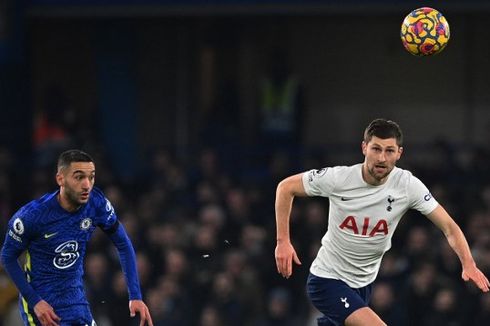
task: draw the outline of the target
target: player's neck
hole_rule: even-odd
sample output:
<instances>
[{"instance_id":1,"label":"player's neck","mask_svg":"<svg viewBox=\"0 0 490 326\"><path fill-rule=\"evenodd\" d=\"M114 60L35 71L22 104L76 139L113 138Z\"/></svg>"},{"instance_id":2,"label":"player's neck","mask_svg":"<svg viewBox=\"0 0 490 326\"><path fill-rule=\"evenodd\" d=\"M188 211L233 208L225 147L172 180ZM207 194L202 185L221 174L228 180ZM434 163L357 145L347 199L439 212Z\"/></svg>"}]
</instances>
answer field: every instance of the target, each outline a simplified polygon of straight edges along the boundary
<instances>
[{"instance_id":1,"label":"player's neck","mask_svg":"<svg viewBox=\"0 0 490 326\"><path fill-rule=\"evenodd\" d=\"M382 185L387 181L388 177L388 175L381 179L378 179L372 176L369 172L366 163L364 163L363 162L361 171L362 173L362 177L365 182L370 185L374 186L378 186Z\"/></svg>"},{"instance_id":2,"label":"player's neck","mask_svg":"<svg viewBox=\"0 0 490 326\"><path fill-rule=\"evenodd\" d=\"M80 205L73 204L65 195L64 196L61 190L60 191L57 196L57 200L61 207L65 210L69 212L74 212L79 209Z\"/></svg>"}]
</instances>

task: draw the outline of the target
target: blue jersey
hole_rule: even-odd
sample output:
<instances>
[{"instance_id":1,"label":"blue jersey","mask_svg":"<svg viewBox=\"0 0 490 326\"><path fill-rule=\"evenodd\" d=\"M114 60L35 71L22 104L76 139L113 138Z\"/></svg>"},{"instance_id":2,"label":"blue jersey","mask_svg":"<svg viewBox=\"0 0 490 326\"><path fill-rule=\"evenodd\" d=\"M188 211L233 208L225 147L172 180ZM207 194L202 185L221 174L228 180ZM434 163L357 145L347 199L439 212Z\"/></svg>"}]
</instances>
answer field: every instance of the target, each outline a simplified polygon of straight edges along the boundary
<instances>
[{"instance_id":1,"label":"blue jersey","mask_svg":"<svg viewBox=\"0 0 490 326\"><path fill-rule=\"evenodd\" d=\"M77 305L88 305L83 288L83 262L88 242L97 226L105 230L109 229L118 223L116 214L111 204L99 189L93 188L88 202L74 212L68 212L61 207L57 199L58 191L48 194L23 206L10 220L3 250L19 255L26 250L26 262L24 268L27 280L39 297L48 302L55 310ZM23 307L27 307L26 301Z\"/></svg>"}]
</instances>

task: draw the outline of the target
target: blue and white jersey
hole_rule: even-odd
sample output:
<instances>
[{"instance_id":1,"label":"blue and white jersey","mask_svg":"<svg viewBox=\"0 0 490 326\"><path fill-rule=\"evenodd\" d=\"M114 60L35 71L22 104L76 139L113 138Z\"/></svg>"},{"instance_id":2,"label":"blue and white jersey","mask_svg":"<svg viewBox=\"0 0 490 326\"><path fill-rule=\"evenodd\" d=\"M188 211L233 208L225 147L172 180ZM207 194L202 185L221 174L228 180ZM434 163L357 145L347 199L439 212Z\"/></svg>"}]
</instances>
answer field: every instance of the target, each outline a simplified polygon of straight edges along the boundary
<instances>
[{"instance_id":1,"label":"blue and white jersey","mask_svg":"<svg viewBox=\"0 0 490 326\"><path fill-rule=\"evenodd\" d=\"M89 201L83 205L75 212L68 212L61 207L57 199L58 191L47 194L40 198L29 203L16 212L9 222L8 231L3 250L19 255L26 250L26 262L24 268L27 280L38 295L56 309L76 305L88 305L83 288L83 262L86 251L87 244L97 226L108 231L117 221L117 217L111 204L100 190L94 187L90 195Z\"/></svg>"}]
</instances>

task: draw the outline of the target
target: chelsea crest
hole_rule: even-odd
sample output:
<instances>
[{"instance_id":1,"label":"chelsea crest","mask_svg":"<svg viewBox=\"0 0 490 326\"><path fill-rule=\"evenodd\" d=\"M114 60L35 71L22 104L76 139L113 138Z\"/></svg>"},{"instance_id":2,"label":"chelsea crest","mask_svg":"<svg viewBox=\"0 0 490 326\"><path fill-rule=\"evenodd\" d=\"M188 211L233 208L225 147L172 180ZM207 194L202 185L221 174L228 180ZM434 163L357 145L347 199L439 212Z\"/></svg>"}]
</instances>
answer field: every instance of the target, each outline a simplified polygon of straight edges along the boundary
<instances>
[{"instance_id":1,"label":"chelsea crest","mask_svg":"<svg viewBox=\"0 0 490 326\"><path fill-rule=\"evenodd\" d=\"M83 230L87 230L91 227L92 223L92 220L91 219L87 217L82 220L80 224L80 228Z\"/></svg>"}]
</instances>

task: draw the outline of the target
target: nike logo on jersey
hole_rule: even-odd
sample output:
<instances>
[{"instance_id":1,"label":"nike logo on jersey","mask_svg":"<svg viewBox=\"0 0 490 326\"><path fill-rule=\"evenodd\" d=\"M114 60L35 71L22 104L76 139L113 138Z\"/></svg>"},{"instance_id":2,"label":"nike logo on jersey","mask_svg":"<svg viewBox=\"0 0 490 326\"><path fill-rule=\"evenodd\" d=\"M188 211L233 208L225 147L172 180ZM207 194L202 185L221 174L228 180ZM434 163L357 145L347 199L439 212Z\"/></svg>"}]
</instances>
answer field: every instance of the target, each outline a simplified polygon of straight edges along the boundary
<instances>
[{"instance_id":1,"label":"nike logo on jersey","mask_svg":"<svg viewBox=\"0 0 490 326\"><path fill-rule=\"evenodd\" d=\"M44 238L47 239L52 237L56 235L58 232L53 232L55 233L45 234L44 233Z\"/></svg>"},{"instance_id":2,"label":"nike logo on jersey","mask_svg":"<svg viewBox=\"0 0 490 326\"><path fill-rule=\"evenodd\" d=\"M354 198L341 197L341 201L349 201L353 199Z\"/></svg>"}]
</instances>

